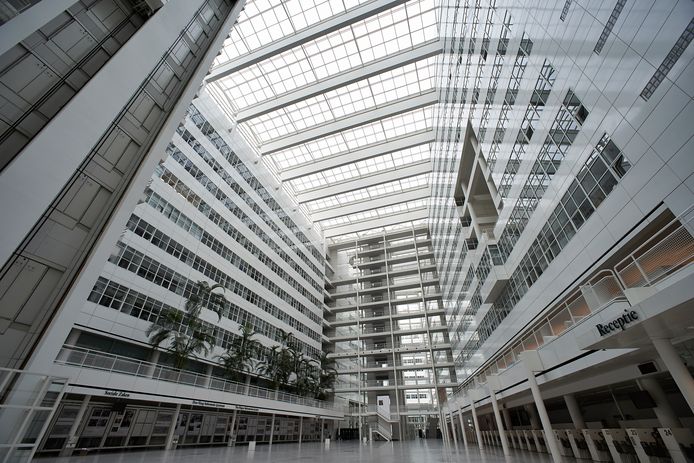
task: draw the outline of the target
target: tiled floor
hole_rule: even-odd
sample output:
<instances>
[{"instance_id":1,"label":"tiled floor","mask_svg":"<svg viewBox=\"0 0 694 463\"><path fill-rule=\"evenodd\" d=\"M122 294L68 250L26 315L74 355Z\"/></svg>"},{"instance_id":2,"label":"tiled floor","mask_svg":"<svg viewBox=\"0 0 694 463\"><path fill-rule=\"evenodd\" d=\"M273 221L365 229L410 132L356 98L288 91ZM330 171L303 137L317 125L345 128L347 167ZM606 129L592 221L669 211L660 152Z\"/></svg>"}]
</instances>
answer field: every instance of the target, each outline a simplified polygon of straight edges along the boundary
<instances>
[{"instance_id":1,"label":"tiled floor","mask_svg":"<svg viewBox=\"0 0 694 463\"><path fill-rule=\"evenodd\" d=\"M221 447L182 449L171 451L152 451L100 454L62 458L42 458L35 461L39 463L64 463L68 462L91 463L204 463L227 462L240 463L245 462L264 463L268 462L307 463L458 463L494 463L498 462L521 463L540 463L551 462L549 455L518 451L513 451L512 456L506 459L500 449L492 448L480 453L479 449L471 448L467 451L460 446L447 449L440 440L417 440L398 443L375 442L371 444L361 445L355 441L333 442L328 449L317 443L295 444L260 445L250 454L246 445L233 448Z\"/></svg>"}]
</instances>

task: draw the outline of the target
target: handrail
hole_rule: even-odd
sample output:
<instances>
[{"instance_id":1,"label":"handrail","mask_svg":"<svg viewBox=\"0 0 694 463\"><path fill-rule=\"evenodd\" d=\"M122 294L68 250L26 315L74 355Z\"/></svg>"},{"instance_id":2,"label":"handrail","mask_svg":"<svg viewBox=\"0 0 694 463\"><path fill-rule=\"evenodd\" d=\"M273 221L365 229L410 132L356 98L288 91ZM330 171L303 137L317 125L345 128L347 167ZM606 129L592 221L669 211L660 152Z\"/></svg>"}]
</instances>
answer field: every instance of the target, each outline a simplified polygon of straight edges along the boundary
<instances>
[{"instance_id":1,"label":"handrail","mask_svg":"<svg viewBox=\"0 0 694 463\"><path fill-rule=\"evenodd\" d=\"M64 345L54 363L89 368L149 378L156 380L171 382L249 396L326 409L335 409L335 403L327 402L252 385L247 385L219 377L181 370L114 354L106 353L76 346Z\"/></svg>"},{"instance_id":2,"label":"handrail","mask_svg":"<svg viewBox=\"0 0 694 463\"><path fill-rule=\"evenodd\" d=\"M690 206L686 211L670 221L657 233L643 243L613 267L596 272L585 284L578 287L559 302L515 343L497 356L495 361L477 375L468 377L457 389L454 397L472 381L479 376L485 376L489 371L509 368L518 361L518 353L530 349L536 349L545 344L545 337L557 337L586 317L619 300L626 300L623 290L641 286L652 286L694 262L694 237L690 231L690 226L694 220L694 206ZM586 299L586 295L592 296L592 309Z\"/></svg>"}]
</instances>

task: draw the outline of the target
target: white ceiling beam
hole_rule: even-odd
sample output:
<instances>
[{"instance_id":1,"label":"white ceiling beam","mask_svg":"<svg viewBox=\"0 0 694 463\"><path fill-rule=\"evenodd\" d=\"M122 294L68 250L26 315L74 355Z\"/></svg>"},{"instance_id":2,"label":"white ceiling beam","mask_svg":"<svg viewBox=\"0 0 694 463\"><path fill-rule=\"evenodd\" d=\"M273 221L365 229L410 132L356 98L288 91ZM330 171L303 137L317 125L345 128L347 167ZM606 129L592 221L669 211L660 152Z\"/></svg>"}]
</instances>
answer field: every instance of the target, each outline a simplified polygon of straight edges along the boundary
<instances>
[{"instance_id":1,"label":"white ceiling beam","mask_svg":"<svg viewBox=\"0 0 694 463\"><path fill-rule=\"evenodd\" d=\"M352 224L347 224L326 229L323 232L324 238L330 238L343 235L377 228L384 227L417 220L428 218L428 208L424 207L413 211L408 211L391 215L384 217L367 220Z\"/></svg>"},{"instance_id":2,"label":"white ceiling beam","mask_svg":"<svg viewBox=\"0 0 694 463\"><path fill-rule=\"evenodd\" d=\"M310 218L314 221L328 220L347 215L355 214L398 204L430 197L430 190L429 185L412 189L401 193L384 196L347 205L327 208L312 213Z\"/></svg>"},{"instance_id":3,"label":"white ceiling beam","mask_svg":"<svg viewBox=\"0 0 694 463\"><path fill-rule=\"evenodd\" d=\"M267 142L260 147L260 153L264 155L290 148L310 141L366 124L434 104L438 101L437 90L431 90L419 95L402 99L374 109L363 111L355 115L346 117L277 139Z\"/></svg>"},{"instance_id":4,"label":"white ceiling beam","mask_svg":"<svg viewBox=\"0 0 694 463\"><path fill-rule=\"evenodd\" d=\"M377 14L405 3L408 0L375 0L346 12L327 19L305 29L280 39L249 53L245 54L212 69L206 78L206 82L212 82L226 76L288 50Z\"/></svg>"},{"instance_id":5,"label":"white ceiling beam","mask_svg":"<svg viewBox=\"0 0 694 463\"><path fill-rule=\"evenodd\" d=\"M435 141L435 135L433 130L425 130L391 140L386 142L370 145L364 148L348 151L338 154L317 160L308 162L296 167L288 168L280 173L280 180L287 181L333 168L354 163L390 153L425 144L431 143Z\"/></svg>"},{"instance_id":6,"label":"white ceiling beam","mask_svg":"<svg viewBox=\"0 0 694 463\"><path fill-rule=\"evenodd\" d=\"M395 54L365 65L336 75L308 85L294 91L249 107L240 111L237 116L237 121L241 123L304 100L350 84L427 58L439 54L442 50L441 43L438 39L424 44L412 49L401 52Z\"/></svg>"},{"instance_id":7,"label":"white ceiling beam","mask_svg":"<svg viewBox=\"0 0 694 463\"><path fill-rule=\"evenodd\" d=\"M330 184L323 187L312 189L296 195L297 200L300 204L315 200L369 187L380 184L411 177L431 172L431 161L424 162L368 176L356 178L348 181Z\"/></svg>"}]
</instances>

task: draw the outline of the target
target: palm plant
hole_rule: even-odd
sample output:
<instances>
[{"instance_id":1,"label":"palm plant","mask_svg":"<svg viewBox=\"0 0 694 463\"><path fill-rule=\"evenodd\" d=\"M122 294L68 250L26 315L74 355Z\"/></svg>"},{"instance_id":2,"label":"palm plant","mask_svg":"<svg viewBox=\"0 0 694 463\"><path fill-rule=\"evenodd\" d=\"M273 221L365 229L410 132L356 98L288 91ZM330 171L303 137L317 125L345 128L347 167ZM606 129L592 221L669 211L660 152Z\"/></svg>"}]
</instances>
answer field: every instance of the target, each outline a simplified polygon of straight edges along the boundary
<instances>
[{"instance_id":1,"label":"palm plant","mask_svg":"<svg viewBox=\"0 0 694 463\"><path fill-rule=\"evenodd\" d=\"M318 374L318 383L316 397L317 398L322 400L326 398L328 390L332 389L337 378L337 371L335 368L335 360L328 357L328 353L322 352L314 357L317 364Z\"/></svg>"},{"instance_id":2,"label":"palm plant","mask_svg":"<svg viewBox=\"0 0 694 463\"><path fill-rule=\"evenodd\" d=\"M222 286L217 284L211 286L206 282L200 281L195 284L194 290L185 303L185 311L173 309L162 311L156 321L147 329L146 334L154 348L158 347L165 343L164 349L172 355L174 368L182 369L188 359L192 357L207 356L214 346L215 338L211 331L199 317L201 310L205 306L216 313L220 319L225 299L222 294L211 292Z\"/></svg>"},{"instance_id":3,"label":"palm plant","mask_svg":"<svg viewBox=\"0 0 694 463\"><path fill-rule=\"evenodd\" d=\"M247 385L250 381L250 374L254 369L254 359L259 351L261 346L259 342L253 338L256 333L253 328L248 322L240 327L240 336L234 338L229 349L218 357L221 361L224 367L226 374L232 379L238 381L245 375Z\"/></svg>"},{"instance_id":4,"label":"palm plant","mask_svg":"<svg viewBox=\"0 0 694 463\"><path fill-rule=\"evenodd\" d=\"M259 372L270 380L273 388L277 392L280 386L288 384L292 373L296 370L294 369L295 363L292 351L294 344L294 339L293 334L280 330L280 344L271 347L267 352L264 359L258 365Z\"/></svg>"}]
</instances>

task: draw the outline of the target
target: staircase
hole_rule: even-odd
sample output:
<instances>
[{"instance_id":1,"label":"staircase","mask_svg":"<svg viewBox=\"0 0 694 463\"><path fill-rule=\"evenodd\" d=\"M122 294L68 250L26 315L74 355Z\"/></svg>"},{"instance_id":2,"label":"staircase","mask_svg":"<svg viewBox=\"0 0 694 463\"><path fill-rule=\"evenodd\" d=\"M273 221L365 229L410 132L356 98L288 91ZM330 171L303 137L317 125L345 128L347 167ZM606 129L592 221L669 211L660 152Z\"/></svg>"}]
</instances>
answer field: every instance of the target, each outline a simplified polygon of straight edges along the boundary
<instances>
[{"instance_id":1,"label":"staircase","mask_svg":"<svg viewBox=\"0 0 694 463\"><path fill-rule=\"evenodd\" d=\"M387 441L392 441L392 427L391 423L390 416L386 416L380 411L378 411L377 416L377 421L372 425L371 430L372 435L370 440L374 440L374 433L379 435L382 438Z\"/></svg>"}]
</instances>

